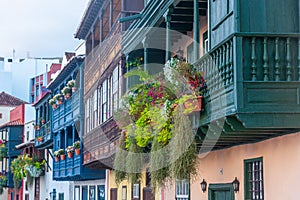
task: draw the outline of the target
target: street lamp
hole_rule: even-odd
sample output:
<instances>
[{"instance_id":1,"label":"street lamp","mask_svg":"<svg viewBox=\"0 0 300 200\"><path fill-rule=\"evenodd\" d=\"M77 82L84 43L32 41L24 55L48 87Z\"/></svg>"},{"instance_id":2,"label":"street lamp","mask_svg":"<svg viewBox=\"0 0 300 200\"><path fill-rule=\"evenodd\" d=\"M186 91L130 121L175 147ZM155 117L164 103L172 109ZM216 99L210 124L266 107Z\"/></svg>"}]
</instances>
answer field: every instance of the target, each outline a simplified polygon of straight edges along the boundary
<instances>
[{"instance_id":1,"label":"street lamp","mask_svg":"<svg viewBox=\"0 0 300 200\"><path fill-rule=\"evenodd\" d=\"M236 176L233 182L232 181L234 191L237 192L239 191L239 187L240 183L237 178Z\"/></svg>"},{"instance_id":2,"label":"street lamp","mask_svg":"<svg viewBox=\"0 0 300 200\"><path fill-rule=\"evenodd\" d=\"M207 187L207 183L204 178L203 181L200 183L202 191L205 192Z\"/></svg>"}]
</instances>

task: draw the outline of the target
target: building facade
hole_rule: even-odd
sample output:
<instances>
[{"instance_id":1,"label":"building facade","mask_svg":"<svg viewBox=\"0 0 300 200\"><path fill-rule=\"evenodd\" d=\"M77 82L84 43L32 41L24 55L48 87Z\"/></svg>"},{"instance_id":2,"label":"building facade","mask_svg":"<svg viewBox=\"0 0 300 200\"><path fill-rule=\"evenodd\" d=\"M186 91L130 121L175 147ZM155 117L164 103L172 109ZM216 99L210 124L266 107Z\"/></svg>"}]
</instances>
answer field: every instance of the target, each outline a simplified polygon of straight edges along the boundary
<instances>
[{"instance_id":1,"label":"building facade","mask_svg":"<svg viewBox=\"0 0 300 200\"><path fill-rule=\"evenodd\" d=\"M199 155L197 168L199 172L197 177L184 180L174 180L156 190L155 199L178 199L182 200L199 198L208 199L249 199L296 198L297 194L292 189L283 186L281 180L296 184L294 177L299 160L294 158L295 152L299 152L297 142L299 135L299 125L297 121L299 117L299 59L300 55L299 2L295 0L284 1L260 1L255 2L231 0L225 1L212 0L146 1L141 6L131 10L137 12L130 16L124 16L115 23L115 9L118 1L91 1L75 37L86 40L85 93L85 129L83 137L86 149L84 153L84 164L89 167L107 169L111 166L120 132L113 118L113 110L117 105L118 97L138 82L133 78L124 80L122 76L129 69L123 66L142 57L144 70L152 74L162 71L163 65L173 57L182 57L204 73L207 84L207 90L204 94L203 112L190 116L193 128L197 132ZM108 175L110 184L107 192L109 199L146 199L143 189L147 186L147 177L144 173L139 184L122 182L118 185L114 183L114 170L109 170ZM126 27L121 40L115 36L117 26ZM119 4L126 13L126 1ZM273 13L287 13L284 18ZM289 171L283 174L278 171ZM281 161L289 164L284 166ZM235 183L239 182L239 188Z\"/></svg>"}]
</instances>

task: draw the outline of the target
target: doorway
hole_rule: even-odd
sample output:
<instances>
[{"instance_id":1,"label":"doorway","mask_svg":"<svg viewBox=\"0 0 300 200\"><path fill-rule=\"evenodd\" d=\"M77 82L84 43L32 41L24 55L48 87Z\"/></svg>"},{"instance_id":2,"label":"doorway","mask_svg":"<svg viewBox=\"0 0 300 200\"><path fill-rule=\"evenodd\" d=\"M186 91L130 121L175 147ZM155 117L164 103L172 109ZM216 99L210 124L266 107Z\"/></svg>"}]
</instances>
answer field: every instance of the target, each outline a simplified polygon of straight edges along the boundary
<instances>
[{"instance_id":1,"label":"doorway","mask_svg":"<svg viewBox=\"0 0 300 200\"><path fill-rule=\"evenodd\" d=\"M211 200L234 200L234 194L233 187L231 183L227 183L229 184L210 184L208 190L208 199Z\"/></svg>"}]
</instances>

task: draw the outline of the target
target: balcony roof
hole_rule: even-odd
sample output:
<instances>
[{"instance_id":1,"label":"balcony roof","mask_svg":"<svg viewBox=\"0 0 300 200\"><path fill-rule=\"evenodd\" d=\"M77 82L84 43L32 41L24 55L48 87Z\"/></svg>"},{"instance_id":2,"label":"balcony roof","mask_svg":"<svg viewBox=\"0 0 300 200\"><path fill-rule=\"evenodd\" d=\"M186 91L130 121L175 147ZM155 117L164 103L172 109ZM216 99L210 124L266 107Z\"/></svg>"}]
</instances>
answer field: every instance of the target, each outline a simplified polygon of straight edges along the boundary
<instances>
[{"instance_id":1,"label":"balcony roof","mask_svg":"<svg viewBox=\"0 0 300 200\"><path fill-rule=\"evenodd\" d=\"M98 14L105 0L90 0L90 1L84 14L80 24L79 27L78 27L74 37L80 39L86 39L91 27L95 20L98 16Z\"/></svg>"},{"instance_id":2,"label":"balcony roof","mask_svg":"<svg viewBox=\"0 0 300 200\"><path fill-rule=\"evenodd\" d=\"M34 144L34 138L33 140L27 141L18 145L16 145L16 149L23 149L29 146L33 146Z\"/></svg>"},{"instance_id":3,"label":"balcony roof","mask_svg":"<svg viewBox=\"0 0 300 200\"><path fill-rule=\"evenodd\" d=\"M84 56L75 56L77 57L72 57L72 58L68 63L60 72L56 78L51 82L50 83L47 87L49 89L53 91L53 89L57 88L73 71L78 65L79 62L79 65L82 64L85 58Z\"/></svg>"}]
</instances>

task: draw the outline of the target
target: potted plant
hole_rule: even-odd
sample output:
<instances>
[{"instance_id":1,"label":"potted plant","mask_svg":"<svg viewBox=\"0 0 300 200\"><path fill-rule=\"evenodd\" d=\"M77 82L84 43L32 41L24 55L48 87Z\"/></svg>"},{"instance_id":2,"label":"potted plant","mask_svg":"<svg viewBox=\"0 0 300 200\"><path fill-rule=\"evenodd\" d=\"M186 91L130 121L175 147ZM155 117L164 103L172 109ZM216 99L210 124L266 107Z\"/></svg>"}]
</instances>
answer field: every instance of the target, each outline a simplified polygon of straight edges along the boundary
<instances>
[{"instance_id":1,"label":"potted plant","mask_svg":"<svg viewBox=\"0 0 300 200\"><path fill-rule=\"evenodd\" d=\"M69 82L68 80L67 86L72 89L72 91L73 93L76 92L76 91L75 82L76 84L75 80L70 80Z\"/></svg>"},{"instance_id":2,"label":"potted plant","mask_svg":"<svg viewBox=\"0 0 300 200\"><path fill-rule=\"evenodd\" d=\"M56 109L57 107L56 100L52 98L51 98L48 103L50 103L48 104L52 106L52 109Z\"/></svg>"},{"instance_id":3,"label":"potted plant","mask_svg":"<svg viewBox=\"0 0 300 200\"><path fill-rule=\"evenodd\" d=\"M44 120L41 116L39 119L42 125L45 124L45 118Z\"/></svg>"},{"instance_id":4,"label":"potted plant","mask_svg":"<svg viewBox=\"0 0 300 200\"><path fill-rule=\"evenodd\" d=\"M73 147L75 151L76 156L77 155L80 155L80 141L77 141L73 143Z\"/></svg>"},{"instance_id":5,"label":"potted plant","mask_svg":"<svg viewBox=\"0 0 300 200\"><path fill-rule=\"evenodd\" d=\"M67 155L68 153L68 158L72 158L74 150L74 147L72 146L68 146L66 149Z\"/></svg>"},{"instance_id":6,"label":"potted plant","mask_svg":"<svg viewBox=\"0 0 300 200\"><path fill-rule=\"evenodd\" d=\"M58 152L59 155L61 160L65 160L65 150L63 149L59 149Z\"/></svg>"},{"instance_id":7,"label":"potted plant","mask_svg":"<svg viewBox=\"0 0 300 200\"><path fill-rule=\"evenodd\" d=\"M38 136L37 139L38 142L42 142L43 140L43 136Z\"/></svg>"},{"instance_id":8,"label":"potted plant","mask_svg":"<svg viewBox=\"0 0 300 200\"><path fill-rule=\"evenodd\" d=\"M59 160L60 155L59 154L58 150L56 151L54 151L53 156L54 154L55 161L58 162Z\"/></svg>"},{"instance_id":9,"label":"potted plant","mask_svg":"<svg viewBox=\"0 0 300 200\"><path fill-rule=\"evenodd\" d=\"M70 98L71 94L71 89L67 86L65 86L61 91L64 96L66 100Z\"/></svg>"},{"instance_id":10,"label":"potted plant","mask_svg":"<svg viewBox=\"0 0 300 200\"><path fill-rule=\"evenodd\" d=\"M58 103L60 106L63 102L63 95L59 93L60 94L57 94L53 97Z\"/></svg>"},{"instance_id":11,"label":"potted plant","mask_svg":"<svg viewBox=\"0 0 300 200\"><path fill-rule=\"evenodd\" d=\"M40 124L38 122L34 127L35 130L40 130Z\"/></svg>"}]
</instances>

